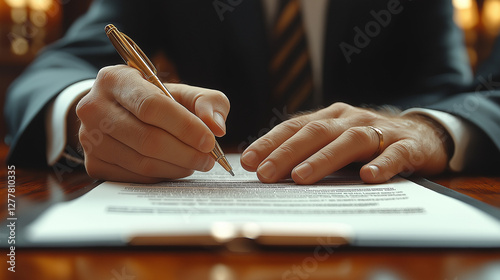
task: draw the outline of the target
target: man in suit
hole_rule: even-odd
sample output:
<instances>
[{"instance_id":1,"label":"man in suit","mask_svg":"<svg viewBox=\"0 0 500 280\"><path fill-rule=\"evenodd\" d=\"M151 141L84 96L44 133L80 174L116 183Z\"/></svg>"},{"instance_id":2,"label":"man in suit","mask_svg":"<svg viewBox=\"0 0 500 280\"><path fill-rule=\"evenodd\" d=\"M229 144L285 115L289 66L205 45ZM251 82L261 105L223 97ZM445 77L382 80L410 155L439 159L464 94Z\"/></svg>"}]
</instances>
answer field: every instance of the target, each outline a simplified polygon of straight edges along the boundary
<instances>
[{"instance_id":1,"label":"man in suit","mask_svg":"<svg viewBox=\"0 0 500 280\"><path fill-rule=\"evenodd\" d=\"M229 129L222 143L243 146L264 129L269 128L272 120L285 114L282 105L269 103L270 82L268 72L271 56L268 30L273 20L273 1L149 1L139 3L135 1L99 0L93 4L88 13L71 28L64 38L44 51L27 71L10 89L5 110L10 130L8 141L11 146L9 162L19 164L40 164L45 158L44 144L47 137L48 163L53 165L63 155L78 161L74 154L68 154L64 134L44 131L44 121L49 131L56 125L61 105L68 113L68 142L72 143L77 130L85 153L85 165L89 174L102 179L147 182L186 176L197 170L208 170L215 164L206 154L214 145L213 135L222 136ZM450 1L346 1L302 1L306 23L309 9L308 35L316 91L302 109L312 109L319 105L343 101L354 105L371 104L393 104L401 107L424 106L438 101L457 91L470 81L470 73L461 43L461 34L452 21L453 10ZM315 116L325 113L328 119L337 118L340 111L347 112L346 119L354 120L341 127L323 143L319 143L271 176L262 170L258 173L262 181L273 182L289 173L298 183L309 183L351 161L370 161L375 153L385 153L389 145L418 130L422 133L409 137L413 142L433 143L425 156L432 163L414 167L430 174L444 170L451 155L447 133L440 123L421 117L388 117L378 130L367 128L374 113L365 119L355 119L359 109L336 103L333 107L308 115L300 128L308 128L307 124L319 120ZM136 41L146 53L164 52L174 63L183 83L199 86L169 85L176 98L187 110L166 99L134 70L124 66L103 67L120 63L120 59L104 34L103 27L110 22ZM292 169L345 132L352 134L354 128L354 134L365 138L364 146L371 147L334 164L324 170L307 180L301 180ZM247 149L242 160L244 167L253 171L274 160L281 161L283 155L268 159L275 147L263 152L256 147L270 139L262 138ZM399 159L410 154L395 154L394 167L383 176L362 177L369 182L384 181L396 174L401 166ZM405 130L390 129L399 122L406 122ZM76 111L82 123L77 123L74 108L81 97ZM231 102L232 109L228 119L229 105L226 95ZM376 170L368 165L368 171L373 175ZM383 133L385 141L383 146L379 133ZM390 136L399 133L403 137Z\"/></svg>"},{"instance_id":2,"label":"man in suit","mask_svg":"<svg viewBox=\"0 0 500 280\"><path fill-rule=\"evenodd\" d=\"M458 94L454 94L421 108L410 108L397 117L391 116L380 112L376 113L344 104L335 104L325 109L289 120L279 125L271 132L253 143L242 155L242 164L247 170L256 171L263 182L274 182L284 174L290 173L295 182L305 184L312 183L347 164L356 161L370 161L360 169L361 178L367 182L383 182L398 174L409 175L416 171L432 174L439 173L439 162L445 155L448 170L497 174L500 163L500 36L498 36L490 56L478 68L475 79ZM385 134L397 138L383 144L382 153L374 158L370 154L377 139L371 141L363 131L367 129L356 125L369 125L383 128ZM431 130L422 130L421 123L430 122L436 122ZM436 146L431 143L445 143L447 151L435 150ZM321 143L319 152L313 148L308 150L310 143ZM427 137L426 133L432 134L437 133L438 140ZM310 157L305 160L300 160L304 153ZM407 130L413 130L413 135Z\"/></svg>"}]
</instances>

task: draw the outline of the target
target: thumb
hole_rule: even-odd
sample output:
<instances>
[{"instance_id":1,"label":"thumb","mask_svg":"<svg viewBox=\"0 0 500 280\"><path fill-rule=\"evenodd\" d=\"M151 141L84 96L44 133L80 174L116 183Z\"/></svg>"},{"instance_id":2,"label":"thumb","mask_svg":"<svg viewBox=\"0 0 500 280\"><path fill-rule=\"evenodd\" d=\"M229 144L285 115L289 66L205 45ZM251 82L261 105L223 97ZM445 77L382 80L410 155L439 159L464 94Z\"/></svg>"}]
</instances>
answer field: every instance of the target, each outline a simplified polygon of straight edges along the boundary
<instances>
[{"instance_id":1,"label":"thumb","mask_svg":"<svg viewBox=\"0 0 500 280\"><path fill-rule=\"evenodd\" d=\"M229 102L226 97L222 98L212 96L210 97L206 96L202 96L196 101L195 108L195 112L198 117L210 128L214 135L220 137L226 135L226 127L225 123L229 112Z\"/></svg>"},{"instance_id":2,"label":"thumb","mask_svg":"<svg viewBox=\"0 0 500 280\"><path fill-rule=\"evenodd\" d=\"M214 135L220 137L226 134L226 130L225 122L229 113L230 105L229 100L222 92L215 90L192 86L181 84L168 84L172 94L176 100L197 116L207 125Z\"/></svg>"}]
</instances>

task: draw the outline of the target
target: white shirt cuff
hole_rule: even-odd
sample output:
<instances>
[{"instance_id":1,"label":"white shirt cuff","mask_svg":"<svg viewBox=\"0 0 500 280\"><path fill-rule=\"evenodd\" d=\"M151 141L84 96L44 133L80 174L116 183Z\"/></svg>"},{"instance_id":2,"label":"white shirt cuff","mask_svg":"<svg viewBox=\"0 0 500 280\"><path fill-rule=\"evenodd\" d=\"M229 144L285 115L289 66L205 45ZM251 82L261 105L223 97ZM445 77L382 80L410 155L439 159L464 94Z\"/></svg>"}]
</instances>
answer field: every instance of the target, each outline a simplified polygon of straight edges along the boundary
<instances>
[{"instance_id":1,"label":"white shirt cuff","mask_svg":"<svg viewBox=\"0 0 500 280\"><path fill-rule=\"evenodd\" d=\"M467 151L471 146L473 142L474 128L473 126L460 118L451 114L444 112L435 110L419 108L414 108L403 111L401 115L418 114L423 115L433 119L445 128L451 137L454 144L454 152L448 164L450 170L456 172L462 171L467 163Z\"/></svg>"},{"instance_id":2,"label":"white shirt cuff","mask_svg":"<svg viewBox=\"0 0 500 280\"><path fill-rule=\"evenodd\" d=\"M66 137L67 135L67 118L69 111L73 104L83 96L89 92L95 80L91 79L78 82L64 89L48 106L49 106L45 116L46 132L47 143L46 146L47 162L49 166L54 165L65 153L65 148L67 141Z\"/></svg>"}]
</instances>

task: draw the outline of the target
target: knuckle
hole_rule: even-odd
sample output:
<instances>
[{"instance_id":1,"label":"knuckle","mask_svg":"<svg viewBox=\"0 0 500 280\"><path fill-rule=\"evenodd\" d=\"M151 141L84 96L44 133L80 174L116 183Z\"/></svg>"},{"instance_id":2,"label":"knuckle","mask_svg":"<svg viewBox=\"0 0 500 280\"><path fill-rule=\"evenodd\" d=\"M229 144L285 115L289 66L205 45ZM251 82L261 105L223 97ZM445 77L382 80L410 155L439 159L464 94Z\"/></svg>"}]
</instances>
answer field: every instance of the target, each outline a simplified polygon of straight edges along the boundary
<instances>
[{"instance_id":1,"label":"knuckle","mask_svg":"<svg viewBox=\"0 0 500 280\"><path fill-rule=\"evenodd\" d=\"M229 100L225 94L221 91L217 90L212 90L213 93L220 102L225 103L229 105Z\"/></svg>"},{"instance_id":2,"label":"knuckle","mask_svg":"<svg viewBox=\"0 0 500 280\"><path fill-rule=\"evenodd\" d=\"M368 144L374 139L371 134L369 130L369 128L363 127L354 127L347 129L344 133L348 140L350 142L354 143L358 145L366 145Z\"/></svg>"},{"instance_id":3,"label":"knuckle","mask_svg":"<svg viewBox=\"0 0 500 280\"><path fill-rule=\"evenodd\" d=\"M417 163L411 161L412 152L414 149L409 142L403 141L390 145L391 151L389 154L383 155L377 158L378 163L381 167L383 169L391 171L391 174L399 174L405 176L412 174L415 170L419 168Z\"/></svg>"},{"instance_id":4,"label":"knuckle","mask_svg":"<svg viewBox=\"0 0 500 280\"><path fill-rule=\"evenodd\" d=\"M149 177L154 177L153 171L154 169L154 163L150 158L146 157L141 157L138 161L137 165L136 166L137 172L141 175Z\"/></svg>"},{"instance_id":5,"label":"knuckle","mask_svg":"<svg viewBox=\"0 0 500 280\"><path fill-rule=\"evenodd\" d=\"M359 113L355 115L357 116L359 122L366 125L372 123L373 123L377 120L380 119L380 116L376 113L372 111L364 109Z\"/></svg>"},{"instance_id":6,"label":"knuckle","mask_svg":"<svg viewBox=\"0 0 500 280\"><path fill-rule=\"evenodd\" d=\"M153 105L157 104L157 100L158 96L155 94L144 94L145 92L143 88L139 87L135 87L130 90L130 94L129 99L132 100L134 109L138 118L143 121L149 123L153 120L158 117L159 112L158 107Z\"/></svg>"},{"instance_id":7,"label":"knuckle","mask_svg":"<svg viewBox=\"0 0 500 280\"><path fill-rule=\"evenodd\" d=\"M351 113L352 110L356 110L357 108L345 103L341 102L335 102L329 106L317 112L319 113L323 116L329 118L340 118Z\"/></svg>"},{"instance_id":8,"label":"knuckle","mask_svg":"<svg viewBox=\"0 0 500 280\"><path fill-rule=\"evenodd\" d=\"M95 114L96 110L98 109L98 105L94 98L92 97L90 93L82 97L80 101L77 104L75 111L77 115L80 120L85 120L91 116Z\"/></svg>"},{"instance_id":9,"label":"knuckle","mask_svg":"<svg viewBox=\"0 0 500 280\"><path fill-rule=\"evenodd\" d=\"M394 151L395 149L396 156L404 158L408 158L411 154L414 149L411 142L409 141L399 141L393 145Z\"/></svg>"},{"instance_id":10,"label":"knuckle","mask_svg":"<svg viewBox=\"0 0 500 280\"><path fill-rule=\"evenodd\" d=\"M258 144L260 147L258 148L265 150L273 150L275 149L277 145L276 141L275 141L269 137L264 136L258 140Z\"/></svg>"},{"instance_id":11,"label":"knuckle","mask_svg":"<svg viewBox=\"0 0 500 280\"><path fill-rule=\"evenodd\" d=\"M285 131L294 133L298 131L304 126L304 122L301 117L298 117L296 118L284 121L283 123L279 125L280 127L284 128Z\"/></svg>"},{"instance_id":12,"label":"knuckle","mask_svg":"<svg viewBox=\"0 0 500 280\"><path fill-rule=\"evenodd\" d=\"M222 92L222 91L217 90L213 89L208 89L203 93L209 96L214 96L212 97L219 98L225 96Z\"/></svg>"},{"instance_id":13,"label":"knuckle","mask_svg":"<svg viewBox=\"0 0 500 280\"><path fill-rule=\"evenodd\" d=\"M339 110L343 110L347 109L351 107L349 104L342 102L336 102L329 106L332 108L339 109Z\"/></svg>"},{"instance_id":14,"label":"knuckle","mask_svg":"<svg viewBox=\"0 0 500 280\"><path fill-rule=\"evenodd\" d=\"M326 149L321 149L317 154L316 156L318 160L318 162L320 162L323 164L321 165L331 166L335 165L334 158L335 160L335 156L332 150Z\"/></svg>"},{"instance_id":15,"label":"knuckle","mask_svg":"<svg viewBox=\"0 0 500 280\"><path fill-rule=\"evenodd\" d=\"M154 155L157 151L156 152L156 147L161 147L158 135L157 134L154 130L148 127L143 127L137 134L138 143L139 151L142 154L150 156Z\"/></svg>"},{"instance_id":16,"label":"knuckle","mask_svg":"<svg viewBox=\"0 0 500 280\"><path fill-rule=\"evenodd\" d=\"M280 161L287 162L294 162L295 160L294 154L295 155L297 154L296 149L295 149L291 146L285 143L284 143L278 148L280 152L279 154L280 160Z\"/></svg>"},{"instance_id":17,"label":"knuckle","mask_svg":"<svg viewBox=\"0 0 500 280\"><path fill-rule=\"evenodd\" d=\"M122 78L123 72L123 70L122 70L116 66L107 66L100 69L97 74L95 82L97 86L104 85L114 84L119 82Z\"/></svg>"},{"instance_id":18,"label":"knuckle","mask_svg":"<svg viewBox=\"0 0 500 280\"><path fill-rule=\"evenodd\" d=\"M387 154L379 156L377 160L380 164L386 167L392 169L399 171L395 173L397 173L405 169L408 169L410 165L413 165L409 160L414 149L410 141L400 141L395 143L390 146L390 152Z\"/></svg>"},{"instance_id":19,"label":"knuckle","mask_svg":"<svg viewBox=\"0 0 500 280\"><path fill-rule=\"evenodd\" d=\"M332 131L330 126L331 124L326 122L322 120L318 120L316 121L312 121L305 125L304 129L310 134L314 136L320 136L327 135L331 134L331 130Z\"/></svg>"},{"instance_id":20,"label":"knuckle","mask_svg":"<svg viewBox=\"0 0 500 280\"><path fill-rule=\"evenodd\" d=\"M216 103L221 105L226 108L229 108L230 106L230 102L228 98L224 93L220 91L216 91Z\"/></svg>"},{"instance_id":21,"label":"knuckle","mask_svg":"<svg viewBox=\"0 0 500 280\"><path fill-rule=\"evenodd\" d=\"M194 138L193 136L193 132L197 130L195 130L196 123L196 119L189 117L190 118L185 118L179 121L178 123L178 127L176 131L178 131L178 137L181 139L189 139Z\"/></svg>"},{"instance_id":22,"label":"knuckle","mask_svg":"<svg viewBox=\"0 0 500 280\"><path fill-rule=\"evenodd\" d=\"M333 115L335 115L338 113L342 114L341 113L352 108L352 106L346 103L342 102L335 102L328 107L329 112Z\"/></svg>"},{"instance_id":23,"label":"knuckle","mask_svg":"<svg viewBox=\"0 0 500 280\"><path fill-rule=\"evenodd\" d=\"M390 169L395 166L398 166L399 164L399 159L395 157L391 156L386 156L382 155L377 158L377 164L383 169Z\"/></svg>"},{"instance_id":24,"label":"knuckle","mask_svg":"<svg viewBox=\"0 0 500 280\"><path fill-rule=\"evenodd\" d=\"M206 89L199 92L195 95L193 99L193 103L196 104L199 100L203 100L203 102L207 102L211 103L215 106L224 110L226 110L231 107L230 106L230 102L226 95L221 91L212 89Z\"/></svg>"}]
</instances>

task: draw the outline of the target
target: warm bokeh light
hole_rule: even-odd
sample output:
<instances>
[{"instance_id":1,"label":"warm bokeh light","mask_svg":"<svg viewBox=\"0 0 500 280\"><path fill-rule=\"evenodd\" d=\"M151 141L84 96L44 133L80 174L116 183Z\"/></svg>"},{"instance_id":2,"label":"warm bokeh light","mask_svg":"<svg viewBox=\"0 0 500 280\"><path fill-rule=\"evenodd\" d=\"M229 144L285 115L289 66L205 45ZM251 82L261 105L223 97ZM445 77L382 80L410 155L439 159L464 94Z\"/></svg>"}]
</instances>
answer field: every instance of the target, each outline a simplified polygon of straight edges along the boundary
<instances>
[{"instance_id":1,"label":"warm bokeh light","mask_svg":"<svg viewBox=\"0 0 500 280\"><path fill-rule=\"evenodd\" d=\"M17 37L11 40L11 50L14 54L18 55L22 55L26 54L29 50L29 46L28 42L25 38L21 37Z\"/></svg>"},{"instance_id":2,"label":"warm bokeh light","mask_svg":"<svg viewBox=\"0 0 500 280\"><path fill-rule=\"evenodd\" d=\"M35 26L40 27L44 27L47 23L47 16L45 12L41 11L32 11L30 14L30 20Z\"/></svg>"},{"instance_id":3,"label":"warm bokeh light","mask_svg":"<svg viewBox=\"0 0 500 280\"><path fill-rule=\"evenodd\" d=\"M22 23L26 21L27 20L28 12L26 8L12 8L11 11L11 18L14 23Z\"/></svg>"},{"instance_id":4,"label":"warm bokeh light","mask_svg":"<svg viewBox=\"0 0 500 280\"><path fill-rule=\"evenodd\" d=\"M27 0L5 0L6 4L9 6L13 8L22 8L27 6Z\"/></svg>"},{"instance_id":5,"label":"warm bokeh light","mask_svg":"<svg viewBox=\"0 0 500 280\"><path fill-rule=\"evenodd\" d=\"M48 11L51 6L53 2L53 0L28 0L29 6L31 9L35 10L44 11Z\"/></svg>"},{"instance_id":6,"label":"warm bokeh light","mask_svg":"<svg viewBox=\"0 0 500 280\"><path fill-rule=\"evenodd\" d=\"M473 3L473 1L471 0L453 0L453 4L456 9L462 9L460 10L466 9L470 9L472 7Z\"/></svg>"},{"instance_id":7,"label":"warm bokeh light","mask_svg":"<svg viewBox=\"0 0 500 280\"><path fill-rule=\"evenodd\" d=\"M479 22L478 10L477 3L472 0L453 0L453 4L455 8L455 13L454 18L457 25L464 29L471 29L477 26Z\"/></svg>"},{"instance_id":8,"label":"warm bokeh light","mask_svg":"<svg viewBox=\"0 0 500 280\"><path fill-rule=\"evenodd\" d=\"M482 13L482 18L483 24L487 32L488 32L493 35L497 35L499 33L500 29L500 0L485 0Z\"/></svg>"},{"instance_id":9,"label":"warm bokeh light","mask_svg":"<svg viewBox=\"0 0 500 280\"><path fill-rule=\"evenodd\" d=\"M47 44L57 38L60 29L61 13L61 0L0 0L0 8L1 6L0 20L5 26L0 29L8 40L0 41L0 50L10 50L10 53L16 57L24 56L27 59L34 56L37 52Z\"/></svg>"}]
</instances>

